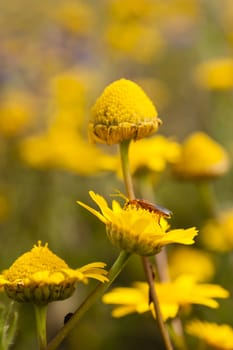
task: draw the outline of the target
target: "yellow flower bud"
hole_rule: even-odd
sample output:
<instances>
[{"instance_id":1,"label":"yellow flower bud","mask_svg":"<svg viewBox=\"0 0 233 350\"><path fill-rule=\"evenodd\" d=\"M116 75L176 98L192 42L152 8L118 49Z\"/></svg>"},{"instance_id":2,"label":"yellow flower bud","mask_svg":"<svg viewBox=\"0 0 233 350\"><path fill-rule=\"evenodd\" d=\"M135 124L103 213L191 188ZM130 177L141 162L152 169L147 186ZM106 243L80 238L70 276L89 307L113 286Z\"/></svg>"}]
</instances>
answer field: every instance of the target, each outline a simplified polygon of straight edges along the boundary
<instances>
[{"instance_id":1,"label":"yellow flower bud","mask_svg":"<svg viewBox=\"0 0 233 350\"><path fill-rule=\"evenodd\" d=\"M152 134L156 131L161 123L161 119L157 118L158 113L154 105L141 88L135 83L129 80L121 79L109 85L98 99L92 109L92 117L89 124L89 136L92 141L97 142L111 144L116 144L126 140L137 140Z\"/></svg>"}]
</instances>

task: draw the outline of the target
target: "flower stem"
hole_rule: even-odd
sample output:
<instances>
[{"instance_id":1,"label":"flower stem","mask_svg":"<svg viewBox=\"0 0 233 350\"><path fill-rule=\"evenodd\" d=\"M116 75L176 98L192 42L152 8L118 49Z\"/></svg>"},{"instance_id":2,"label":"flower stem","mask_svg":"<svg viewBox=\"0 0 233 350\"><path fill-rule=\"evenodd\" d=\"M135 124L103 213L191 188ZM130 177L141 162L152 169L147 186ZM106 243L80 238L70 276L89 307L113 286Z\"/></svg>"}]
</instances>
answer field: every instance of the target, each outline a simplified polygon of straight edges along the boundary
<instances>
[{"instance_id":1,"label":"flower stem","mask_svg":"<svg viewBox=\"0 0 233 350\"><path fill-rule=\"evenodd\" d=\"M55 350L60 345L63 340L76 325L81 318L97 300L98 298L102 296L107 289L113 282L120 273L126 264L131 254L124 251L121 251L118 257L109 271L108 276L109 281L105 283L98 284L96 288L89 295L83 302L75 312L70 319L59 331L56 335L49 343L46 350Z\"/></svg>"},{"instance_id":2,"label":"flower stem","mask_svg":"<svg viewBox=\"0 0 233 350\"><path fill-rule=\"evenodd\" d=\"M183 326L181 321L178 317L171 320L171 325L169 328L169 333L174 344L178 349L183 350L187 350L187 348L184 336ZM155 260L158 277L160 282L170 282L170 276L169 272L167 252L166 247L163 248L159 253L155 255ZM151 181L147 181L146 184L143 178L140 182L141 193L152 202L155 202L154 194L154 189L152 185Z\"/></svg>"},{"instance_id":3,"label":"flower stem","mask_svg":"<svg viewBox=\"0 0 233 350\"><path fill-rule=\"evenodd\" d=\"M158 324L165 346L167 350L173 350L173 349L168 332L163 321L159 303L155 289L152 271L150 265L148 258L142 256L142 260L146 277L151 295L152 302L153 302ZM128 153L129 149L130 141L123 141L120 145L121 164L124 180L125 185L127 193L129 199L134 199L135 197L132 178L130 170L129 163Z\"/></svg>"},{"instance_id":4,"label":"flower stem","mask_svg":"<svg viewBox=\"0 0 233 350\"><path fill-rule=\"evenodd\" d=\"M128 140L120 143L120 149L121 163L124 181L125 187L126 187L127 195L129 199L134 199L135 197L132 179L129 166L128 152L130 143L130 141Z\"/></svg>"},{"instance_id":5,"label":"flower stem","mask_svg":"<svg viewBox=\"0 0 233 350\"><path fill-rule=\"evenodd\" d=\"M143 257L142 259L145 273L146 275L149 286L150 294L151 299L153 303L156 315L156 317L160 331L162 337L166 348L168 350L173 350L172 344L167 329L164 324L160 308L159 302L156 291L154 281L152 270L150 264L150 263L147 257Z\"/></svg>"},{"instance_id":6,"label":"flower stem","mask_svg":"<svg viewBox=\"0 0 233 350\"><path fill-rule=\"evenodd\" d=\"M47 345L46 327L47 311L47 304L45 305L37 305L35 304L34 306L36 319L37 331L39 343L39 349L41 350L45 350Z\"/></svg>"}]
</instances>

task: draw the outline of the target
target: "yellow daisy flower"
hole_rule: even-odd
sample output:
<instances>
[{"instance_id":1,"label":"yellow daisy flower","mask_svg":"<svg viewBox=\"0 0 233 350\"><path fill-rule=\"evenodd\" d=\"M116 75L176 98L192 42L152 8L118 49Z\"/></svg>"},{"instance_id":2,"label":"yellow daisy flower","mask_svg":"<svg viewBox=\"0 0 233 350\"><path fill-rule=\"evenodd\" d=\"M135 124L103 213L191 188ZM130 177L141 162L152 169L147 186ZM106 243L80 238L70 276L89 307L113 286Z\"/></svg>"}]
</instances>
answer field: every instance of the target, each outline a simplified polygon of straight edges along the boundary
<instances>
[{"instance_id":1,"label":"yellow daisy flower","mask_svg":"<svg viewBox=\"0 0 233 350\"><path fill-rule=\"evenodd\" d=\"M129 154L131 173L136 173L144 170L148 170L154 172L159 172L163 171L168 163L175 163L179 157L181 149L180 145L176 142L169 139L161 135L155 137L143 139L139 142L133 143L130 146Z\"/></svg>"},{"instance_id":2,"label":"yellow daisy flower","mask_svg":"<svg viewBox=\"0 0 233 350\"><path fill-rule=\"evenodd\" d=\"M111 242L118 247L131 253L135 253L141 255L153 255L159 252L163 246L171 243L192 244L194 243L194 238L197 234L197 230L195 228L183 229L178 229L167 231L168 227L166 220L162 218L159 214L151 212L147 210L134 205L127 205L123 207L115 200L112 201L112 208L109 207L105 199L101 196L91 191L89 193L92 199L100 208L101 212L94 209L83 203L78 201L78 203L89 211L105 224L107 235Z\"/></svg>"},{"instance_id":3,"label":"yellow daisy flower","mask_svg":"<svg viewBox=\"0 0 233 350\"><path fill-rule=\"evenodd\" d=\"M174 165L174 173L178 176L182 178L189 179L196 179L215 178L220 176L226 173L229 168L229 158L225 150L216 142L206 134L202 132L195 132L186 139L183 143L180 156L177 161Z\"/></svg>"},{"instance_id":4,"label":"yellow daisy flower","mask_svg":"<svg viewBox=\"0 0 233 350\"><path fill-rule=\"evenodd\" d=\"M100 171L114 170L115 166L115 157L107 154L93 145L89 144L85 139L81 137L75 132L68 129L68 130L63 127L52 127L47 133L32 137L25 138L20 144L20 152L22 159L32 167L41 168L56 168L65 170L83 175L92 175Z\"/></svg>"},{"instance_id":5,"label":"yellow daisy flower","mask_svg":"<svg viewBox=\"0 0 233 350\"><path fill-rule=\"evenodd\" d=\"M97 100L92 109L92 117L89 123L89 133L91 141L110 144L116 144L126 140L137 140L152 134L156 131L161 123L161 120L157 118L157 110L151 101L140 87L135 83L129 80L124 79L120 79L107 86L101 96Z\"/></svg>"},{"instance_id":6,"label":"yellow daisy flower","mask_svg":"<svg viewBox=\"0 0 233 350\"><path fill-rule=\"evenodd\" d=\"M48 245L42 246L39 240L38 244L33 247L31 251L25 253L14 262L9 269L3 271L0 277L0 287L5 289L6 294L15 301L22 302L31 302L40 305L46 304L53 301L62 300L70 297L73 293L77 282L87 283L89 278L97 279L101 282L105 282L109 279L106 277L107 271L104 270L105 264L101 262L91 263L80 268L76 269L72 269L60 258L49 250Z\"/></svg>"},{"instance_id":7,"label":"yellow daisy flower","mask_svg":"<svg viewBox=\"0 0 233 350\"><path fill-rule=\"evenodd\" d=\"M197 320L193 320L187 324L186 329L187 333L191 335L195 336L205 341L207 344L215 349L222 350L232 350L233 348L233 328L226 324L221 324L221 325L214 323L204 322Z\"/></svg>"},{"instance_id":8,"label":"yellow daisy flower","mask_svg":"<svg viewBox=\"0 0 233 350\"><path fill-rule=\"evenodd\" d=\"M149 303L149 288L147 283L141 282L135 282L132 287L118 287L105 294L102 298L102 301L106 304L111 304L115 306L112 312L112 316L116 318L120 318L132 313L136 313L141 314L150 311L155 316L154 308L153 307L153 303ZM167 320L169 318L174 318L177 314L179 307L178 303L167 303L164 299L163 302L160 302L161 312L164 320ZM156 289L160 299L161 299L162 291L156 283Z\"/></svg>"},{"instance_id":9,"label":"yellow daisy flower","mask_svg":"<svg viewBox=\"0 0 233 350\"><path fill-rule=\"evenodd\" d=\"M233 208L224 212L220 213L217 219L209 219L204 225L202 229L202 233L201 237L203 242L205 246L214 251L223 252L231 251L233 247Z\"/></svg>"},{"instance_id":10,"label":"yellow daisy flower","mask_svg":"<svg viewBox=\"0 0 233 350\"><path fill-rule=\"evenodd\" d=\"M209 254L202 250L191 247L177 247L168 255L169 267L169 273L172 279L176 278L182 274L187 274L195 276L195 279L199 281L205 281L209 280L213 277L215 270L214 263Z\"/></svg>"},{"instance_id":11,"label":"yellow daisy flower","mask_svg":"<svg viewBox=\"0 0 233 350\"><path fill-rule=\"evenodd\" d=\"M161 308L161 310L164 320L175 317L180 307L193 304L198 304L214 308L218 307L218 302L213 298L227 298L230 294L224 289L218 285L210 284L201 284L195 281L192 275L184 275L171 282L155 283L157 293ZM103 296L103 303L116 305L112 313L113 317L121 317L134 312L143 313L150 310L155 318L155 313L153 307L153 303L149 303L149 287L147 283L143 282L135 282L132 287L123 288L125 287L116 288Z\"/></svg>"}]
</instances>

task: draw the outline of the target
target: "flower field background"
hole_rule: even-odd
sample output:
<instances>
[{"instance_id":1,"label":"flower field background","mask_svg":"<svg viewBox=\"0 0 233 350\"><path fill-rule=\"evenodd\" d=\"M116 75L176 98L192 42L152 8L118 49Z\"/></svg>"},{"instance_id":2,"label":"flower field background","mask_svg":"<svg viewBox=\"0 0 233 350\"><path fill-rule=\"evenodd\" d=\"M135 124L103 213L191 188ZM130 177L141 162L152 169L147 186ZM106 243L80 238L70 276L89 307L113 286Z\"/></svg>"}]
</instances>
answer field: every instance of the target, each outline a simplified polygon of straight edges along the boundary
<instances>
[{"instance_id":1,"label":"flower field background","mask_svg":"<svg viewBox=\"0 0 233 350\"><path fill-rule=\"evenodd\" d=\"M124 0L77 1L51 0L34 3L28 0L16 0L12 2L0 2L0 243L0 270L8 268L16 258L31 248L36 241L48 242L50 248L65 260L70 267L80 267L91 261L104 261L109 269L118 254L118 249L108 242L103 224L75 202L80 201L92 205L88 191L93 190L111 201L116 190L124 193L120 162L116 146L92 144L88 137L88 123L94 103L105 87L114 81L123 78L136 82L146 93L156 106L162 124L155 136L131 143L130 158L137 196L160 204L173 212L169 222L173 229L195 227L199 232L194 245L187 248L173 243L166 248L171 278L175 279L182 274L192 274L198 281L220 285L229 292L229 298L219 300L219 307L214 309L193 303L187 295L183 298L180 316L185 325L194 319L233 326L232 307L233 269L233 174L231 165L233 154L233 2L229 0ZM141 314L136 313L120 318L113 318L111 314L113 308L99 300L64 341L59 349L113 350L118 349L163 349L159 334L149 312ZM67 314L74 311L97 283L91 280L88 285L79 286L72 297L64 301L57 301L49 304L48 323L48 339L52 338L62 325ZM16 304L19 315L15 341L11 348L16 350L36 348L35 324L31 304ZM114 287L131 287L136 282L145 280L139 257L134 255L114 283ZM190 349L211 349L204 341L194 337L190 326L185 334ZM12 302L1 293L1 309ZM218 349L232 350L232 348L212 344Z\"/></svg>"}]
</instances>

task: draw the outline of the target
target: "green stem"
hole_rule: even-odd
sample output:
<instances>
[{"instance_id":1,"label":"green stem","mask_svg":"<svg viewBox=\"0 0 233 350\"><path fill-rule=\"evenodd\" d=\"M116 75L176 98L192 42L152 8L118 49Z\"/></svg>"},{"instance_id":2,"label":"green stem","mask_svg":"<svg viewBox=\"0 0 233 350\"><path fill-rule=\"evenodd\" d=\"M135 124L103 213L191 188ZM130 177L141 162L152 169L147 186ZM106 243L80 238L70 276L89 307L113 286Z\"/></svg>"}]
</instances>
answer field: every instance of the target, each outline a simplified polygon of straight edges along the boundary
<instances>
[{"instance_id":1,"label":"green stem","mask_svg":"<svg viewBox=\"0 0 233 350\"><path fill-rule=\"evenodd\" d=\"M39 343L39 346L40 350L45 350L47 345L46 327L47 311L47 304L45 305L34 305L36 319L37 331Z\"/></svg>"},{"instance_id":2,"label":"green stem","mask_svg":"<svg viewBox=\"0 0 233 350\"><path fill-rule=\"evenodd\" d=\"M109 272L108 277L109 281L105 283L98 284L94 290L83 302L75 312L68 322L65 324L47 346L46 350L54 350L60 345L63 340L76 325L81 318L97 300L98 298L102 296L107 289L113 282L120 273L126 264L131 254L124 251L121 251L118 257Z\"/></svg>"},{"instance_id":3,"label":"green stem","mask_svg":"<svg viewBox=\"0 0 233 350\"><path fill-rule=\"evenodd\" d=\"M121 163L124 181L127 193L128 198L130 199L134 199L135 197L133 186L132 178L131 175L129 165L128 153L129 149L130 141L127 140L120 143L120 149Z\"/></svg>"}]
</instances>

